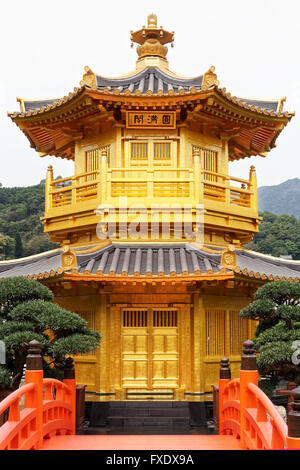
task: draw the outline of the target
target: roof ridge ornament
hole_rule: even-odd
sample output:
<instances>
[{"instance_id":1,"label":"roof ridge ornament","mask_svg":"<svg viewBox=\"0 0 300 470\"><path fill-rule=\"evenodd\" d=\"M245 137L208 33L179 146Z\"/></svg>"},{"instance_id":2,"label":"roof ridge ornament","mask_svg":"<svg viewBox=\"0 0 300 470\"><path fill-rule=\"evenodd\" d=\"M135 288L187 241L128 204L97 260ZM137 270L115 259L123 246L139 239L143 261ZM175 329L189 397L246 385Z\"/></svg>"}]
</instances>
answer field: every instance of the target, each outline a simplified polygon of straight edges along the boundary
<instances>
[{"instance_id":1,"label":"roof ridge ornament","mask_svg":"<svg viewBox=\"0 0 300 470\"><path fill-rule=\"evenodd\" d=\"M84 69L86 73L84 74L82 79L80 82L80 86L87 86L92 89L94 90L97 89L97 79L95 73L93 72L92 71L89 66L85 66Z\"/></svg>"},{"instance_id":2,"label":"roof ridge ornament","mask_svg":"<svg viewBox=\"0 0 300 470\"><path fill-rule=\"evenodd\" d=\"M220 83L218 79L217 80L217 75L215 72L215 66L212 65L209 69L204 75L203 78L203 82L201 88L204 92L205 91L212 87L218 87Z\"/></svg>"}]
</instances>

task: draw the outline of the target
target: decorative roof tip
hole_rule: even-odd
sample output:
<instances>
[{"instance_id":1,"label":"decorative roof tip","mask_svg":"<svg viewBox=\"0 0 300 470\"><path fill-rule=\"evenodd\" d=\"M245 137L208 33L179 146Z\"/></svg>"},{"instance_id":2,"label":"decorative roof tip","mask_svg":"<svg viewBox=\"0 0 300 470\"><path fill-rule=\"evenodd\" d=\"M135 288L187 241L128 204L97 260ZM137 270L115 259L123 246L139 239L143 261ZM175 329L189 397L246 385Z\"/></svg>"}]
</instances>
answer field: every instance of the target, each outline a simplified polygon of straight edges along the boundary
<instances>
[{"instance_id":1,"label":"decorative roof tip","mask_svg":"<svg viewBox=\"0 0 300 470\"><path fill-rule=\"evenodd\" d=\"M217 81L217 74L213 72L215 72L215 66L212 65L206 73L204 74L201 88L204 92L205 91L212 87L218 87L220 83L218 79Z\"/></svg>"},{"instance_id":2,"label":"decorative roof tip","mask_svg":"<svg viewBox=\"0 0 300 470\"><path fill-rule=\"evenodd\" d=\"M131 37L131 48L134 42L138 44L137 51L139 58L150 56L157 56L165 59L168 49L165 44L171 43L171 47L173 47L174 36L174 32L169 32L164 30L162 26L157 27L157 16L153 13L147 16L147 27L143 26L142 30L134 31L130 31Z\"/></svg>"},{"instance_id":3,"label":"decorative roof tip","mask_svg":"<svg viewBox=\"0 0 300 470\"><path fill-rule=\"evenodd\" d=\"M286 102L286 96L283 97L279 99L279 100L277 112L280 113L282 113L284 105L284 102Z\"/></svg>"},{"instance_id":4,"label":"decorative roof tip","mask_svg":"<svg viewBox=\"0 0 300 470\"><path fill-rule=\"evenodd\" d=\"M92 71L89 66L85 66L84 69L86 73L84 74L82 79L80 82L80 86L87 86L92 89L95 90L97 90L98 86L97 85L97 80L96 76Z\"/></svg>"}]
</instances>

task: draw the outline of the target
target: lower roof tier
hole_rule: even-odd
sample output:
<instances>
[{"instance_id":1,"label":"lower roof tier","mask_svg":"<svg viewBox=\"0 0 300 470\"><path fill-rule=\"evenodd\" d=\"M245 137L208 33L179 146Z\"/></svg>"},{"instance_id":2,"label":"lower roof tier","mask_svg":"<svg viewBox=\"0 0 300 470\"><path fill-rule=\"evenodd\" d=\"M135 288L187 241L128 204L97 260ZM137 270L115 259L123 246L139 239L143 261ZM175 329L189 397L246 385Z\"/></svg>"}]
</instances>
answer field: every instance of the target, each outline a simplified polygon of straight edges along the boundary
<instances>
[{"instance_id":1,"label":"lower roof tier","mask_svg":"<svg viewBox=\"0 0 300 470\"><path fill-rule=\"evenodd\" d=\"M59 249L50 251L26 258L0 262L0 278L23 276L35 279L45 279L60 276L67 274L69 280L71 276L94 280L134 278L145 278L149 277L158 279L182 277L199 281L203 278L216 279L229 279L237 275L265 280L289 280L300 281L300 261L293 261L277 258L246 250L235 250L236 260L233 266L223 266L221 247L214 250L204 247L200 249L194 245L186 243L168 244L129 244L113 243L102 247L96 246L92 247L74 248L69 252L75 255L76 265L70 268L61 260L65 250Z\"/></svg>"}]
</instances>

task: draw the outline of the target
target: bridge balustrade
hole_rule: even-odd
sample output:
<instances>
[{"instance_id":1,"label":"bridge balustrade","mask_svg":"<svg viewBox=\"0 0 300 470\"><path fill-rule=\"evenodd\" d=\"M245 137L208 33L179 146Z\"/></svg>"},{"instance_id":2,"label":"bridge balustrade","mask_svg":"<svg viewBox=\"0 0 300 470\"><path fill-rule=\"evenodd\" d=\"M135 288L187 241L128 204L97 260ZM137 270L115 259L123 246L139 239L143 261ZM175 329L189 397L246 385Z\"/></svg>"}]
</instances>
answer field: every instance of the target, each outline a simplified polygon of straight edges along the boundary
<instances>
[{"instance_id":1,"label":"bridge balustrade","mask_svg":"<svg viewBox=\"0 0 300 470\"><path fill-rule=\"evenodd\" d=\"M243 449L300 449L300 387L291 391L294 401L288 414L288 426L285 422L272 402L258 386L258 373L256 363L256 356L253 349L253 342L249 340L243 344L243 351L240 374L240 378L231 380L231 375L228 358L223 358L221 362L219 386L219 435L231 435L240 440Z\"/></svg>"},{"instance_id":2,"label":"bridge balustrade","mask_svg":"<svg viewBox=\"0 0 300 470\"><path fill-rule=\"evenodd\" d=\"M63 382L55 379L43 378L42 362L40 344L36 341L31 341L26 362L25 385L12 393L0 403L0 415L9 410L8 419L0 428L0 450L29 450L42 448L44 439L50 438L56 435L75 434L75 428L76 386L74 372L73 359L68 358ZM24 402L23 409L19 406Z\"/></svg>"},{"instance_id":3,"label":"bridge balustrade","mask_svg":"<svg viewBox=\"0 0 300 470\"><path fill-rule=\"evenodd\" d=\"M31 341L26 363L27 367L25 378L25 385L12 393L0 403L0 415L9 410L8 420L0 428L0 450L22 450L41 449L45 439L49 439L57 435L75 435L76 405L76 386L73 361L72 357L67 359L63 382L53 379L43 379L42 361L40 345L37 341ZM221 364L219 386L219 431L220 437L230 435L240 440L241 449L300 449L300 386L291 391L294 400L291 404L291 408L288 414L288 425L283 419L274 405L258 386L258 374L252 340L248 340L243 345L243 351L240 374L240 378L231 379L231 375L228 358L223 358ZM24 408L20 410L20 403L24 399Z\"/></svg>"}]
</instances>

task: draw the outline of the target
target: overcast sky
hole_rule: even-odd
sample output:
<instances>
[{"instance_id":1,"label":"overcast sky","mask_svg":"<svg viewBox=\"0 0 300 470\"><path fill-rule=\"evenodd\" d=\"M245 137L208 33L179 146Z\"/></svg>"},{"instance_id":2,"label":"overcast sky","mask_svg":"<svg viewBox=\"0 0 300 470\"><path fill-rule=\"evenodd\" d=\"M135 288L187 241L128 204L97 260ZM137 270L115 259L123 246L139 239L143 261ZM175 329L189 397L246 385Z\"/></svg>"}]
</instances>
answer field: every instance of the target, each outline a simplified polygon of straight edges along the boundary
<instances>
[{"instance_id":1,"label":"overcast sky","mask_svg":"<svg viewBox=\"0 0 300 470\"><path fill-rule=\"evenodd\" d=\"M1 46L0 59L0 182L5 186L25 186L39 183L45 177L47 166L53 164L55 175L69 176L73 174L73 162L67 162L55 157L40 158L30 146L26 137L7 116L7 111L19 110L19 104L15 101L17 96L27 99L46 99L64 96L78 86L87 64L98 75L117 77L131 71L134 67L137 55L134 48L130 48L130 30L137 30L147 23L147 14L154 12L158 17L158 24L170 31L175 31L175 48L169 48L168 58L171 69L185 76L195 76L204 73L211 65L215 65L220 85L233 95L262 99L276 99L286 95L285 110L296 111L296 115L283 131L277 142L277 147L271 151L267 158L255 157L231 164L230 175L247 177L250 165L256 165L259 186L278 184L288 179L300 177L300 62L299 57L300 35L299 21L300 15L300 0L215 0L210 2L201 0L136 0L118 1L90 0L86 2L75 0L11 0L1 4L0 41Z\"/></svg>"}]
</instances>

